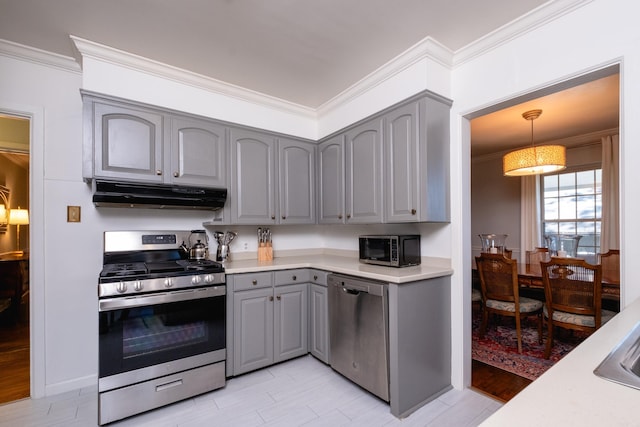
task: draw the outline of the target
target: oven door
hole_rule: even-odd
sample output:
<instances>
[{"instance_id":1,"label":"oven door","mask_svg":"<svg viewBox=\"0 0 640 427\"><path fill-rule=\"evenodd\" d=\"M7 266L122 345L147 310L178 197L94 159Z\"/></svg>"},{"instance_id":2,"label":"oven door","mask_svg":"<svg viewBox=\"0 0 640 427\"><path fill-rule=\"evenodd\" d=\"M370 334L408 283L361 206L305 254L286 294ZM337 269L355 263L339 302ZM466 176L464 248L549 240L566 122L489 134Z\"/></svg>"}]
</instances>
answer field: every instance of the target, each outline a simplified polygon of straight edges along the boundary
<instances>
[{"instance_id":1,"label":"oven door","mask_svg":"<svg viewBox=\"0 0 640 427\"><path fill-rule=\"evenodd\" d=\"M226 286L209 287L128 297L102 299L99 303L99 391L104 391L220 361L226 359Z\"/></svg>"}]
</instances>

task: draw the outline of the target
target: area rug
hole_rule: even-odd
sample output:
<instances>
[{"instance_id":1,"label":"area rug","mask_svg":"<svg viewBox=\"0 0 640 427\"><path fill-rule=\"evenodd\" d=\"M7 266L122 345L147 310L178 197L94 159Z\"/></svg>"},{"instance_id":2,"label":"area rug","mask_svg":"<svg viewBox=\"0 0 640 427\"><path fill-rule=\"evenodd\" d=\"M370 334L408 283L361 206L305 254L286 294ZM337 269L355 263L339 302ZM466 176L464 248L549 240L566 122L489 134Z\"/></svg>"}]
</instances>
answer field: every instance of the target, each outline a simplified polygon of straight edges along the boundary
<instances>
[{"instance_id":1,"label":"area rug","mask_svg":"<svg viewBox=\"0 0 640 427\"><path fill-rule=\"evenodd\" d=\"M484 339L479 337L479 329L481 321L480 315L474 313L473 320L472 343L472 358L478 361L532 380L536 379L579 344L585 338L584 334L556 329L554 343L549 360L544 358L544 350L546 342L546 324L543 330L543 344L538 344L537 325L536 321L531 319L523 320L522 329L522 353L518 354L515 326L515 320L511 318L503 318L495 316L490 319Z\"/></svg>"}]
</instances>

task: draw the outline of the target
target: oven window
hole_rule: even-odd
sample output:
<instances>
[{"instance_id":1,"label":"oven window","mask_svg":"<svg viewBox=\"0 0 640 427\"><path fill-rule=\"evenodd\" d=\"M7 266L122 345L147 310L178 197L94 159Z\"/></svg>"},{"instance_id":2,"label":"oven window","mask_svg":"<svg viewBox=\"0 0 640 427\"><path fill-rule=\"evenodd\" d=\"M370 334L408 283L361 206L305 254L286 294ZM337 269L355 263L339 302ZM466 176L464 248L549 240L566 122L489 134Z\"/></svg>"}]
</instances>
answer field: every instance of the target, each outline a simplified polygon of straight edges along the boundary
<instances>
[{"instance_id":1,"label":"oven window","mask_svg":"<svg viewBox=\"0 0 640 427\"><path fill-rule=\"evenodd\" d=\"M222 349L226 347L225 308L225 295L215 297L102 312L100 314L99 357L100 378L204 353Z\"/></svg>"},{"instance_id":2,"label":"oven window","mask_svg":"<svg viewBox=\"0 0 640 427\"><path fill-rule=\"evenodd\" d=\"M162 313L166 310L156 310L150 308L129 309L127 319L122 319L123 337L123 355L124 359L143 355L167 351L185 346L196 345L207 341L207 329L205 320L196 320L182 317L189 312L172 312Z\"/></svg>"}]
</instances>

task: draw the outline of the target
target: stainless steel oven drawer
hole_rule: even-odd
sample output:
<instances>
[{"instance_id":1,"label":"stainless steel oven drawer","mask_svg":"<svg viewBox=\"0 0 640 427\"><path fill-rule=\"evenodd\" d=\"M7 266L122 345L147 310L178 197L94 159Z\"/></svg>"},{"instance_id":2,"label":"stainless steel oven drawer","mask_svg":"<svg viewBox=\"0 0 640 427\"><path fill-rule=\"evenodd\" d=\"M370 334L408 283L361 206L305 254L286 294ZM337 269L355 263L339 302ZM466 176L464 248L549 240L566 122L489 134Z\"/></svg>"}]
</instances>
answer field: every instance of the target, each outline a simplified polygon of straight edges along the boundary
<instances>
[{"instance_id":1,"label":"stainless steel oven drawer","mask_svg":"<svg viewBox=\"0 0 640 427\"><path fill-rule=\"evenodd\" d=\"M225 361L217 363L174 374L99 394L99 402L98 421L100 425L108 423L146 411L225 386Z\"/></svg>"}]
</instances>

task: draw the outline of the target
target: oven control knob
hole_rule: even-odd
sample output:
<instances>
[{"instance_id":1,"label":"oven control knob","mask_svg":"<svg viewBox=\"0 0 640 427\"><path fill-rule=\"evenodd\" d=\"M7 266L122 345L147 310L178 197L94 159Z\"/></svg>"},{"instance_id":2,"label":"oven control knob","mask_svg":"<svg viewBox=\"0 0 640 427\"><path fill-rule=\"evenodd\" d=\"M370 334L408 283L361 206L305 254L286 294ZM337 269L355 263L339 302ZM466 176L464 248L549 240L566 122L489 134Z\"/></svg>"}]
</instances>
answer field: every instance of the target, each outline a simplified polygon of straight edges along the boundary
<instances>
[{"instance_id":1,"label":"oven control knob","mask_svg":"<svg viewBox=\"0 0 640 427\"><path fill-rule=\"evenodd\" d=\"M122 293L126 292L127 288L127 287L126 283L122 282L120 282L116 285L116 289L118 293Z\"/></svg>"},{"instance_id":2,"label":"oven control knob","mask_svg":"<svg viewBox=\"0 0 640 427\"><path fill-rule=\"evenodd\" d=\"M135 291L142 291L143 289L143 285L141 281L135 281L134 283L134 287Z\"/></svg>"},{"instance_id":3,"label":"oven control knob","mask_svg":"<svg viewBox=\"0 0 640 427\"><path fill-rule=\"evenodd\" d=\"M204 281L207 283L213 283L215 278L214 275L210 274L209 274L204 277Z\"/></svg>"},{"instance_id":4,"label":"oven control knob","mask_svg":"<svg viewBox=\"0 0 640 427\"><path fill-rule=\"evenodd\" d=\"M191 280L191 282L194 286L195 285L199 284L202 280L203 279L199 276L193 276Z\"/></svg>"},{"instance_id":5,"label":"oven control knob","mask_svg":"<svg viewBox=\"0 0 640 427\"><path fill-rule=\"evenodd\" d=\"M173 286L173 282L172 282L171 278L166 278L164 281L164 286L167 288L169 288Z\"/></svg>"}]
</instances>

